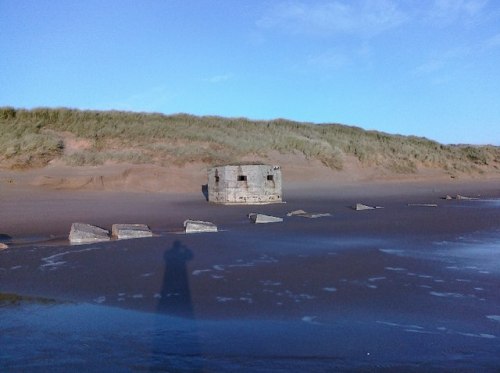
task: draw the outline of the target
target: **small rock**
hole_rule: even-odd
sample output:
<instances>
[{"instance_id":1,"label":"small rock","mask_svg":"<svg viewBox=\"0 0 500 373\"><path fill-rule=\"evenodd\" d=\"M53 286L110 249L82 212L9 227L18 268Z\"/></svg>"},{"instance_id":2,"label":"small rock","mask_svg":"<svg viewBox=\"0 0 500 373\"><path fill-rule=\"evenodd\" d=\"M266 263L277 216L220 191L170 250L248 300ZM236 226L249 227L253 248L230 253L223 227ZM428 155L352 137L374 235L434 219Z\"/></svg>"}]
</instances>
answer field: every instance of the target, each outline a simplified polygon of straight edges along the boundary
<instances>
[{"instance_id":1,"label":"small rock","mask_svg":"<svg viewBox=\"0 0 500 373\"><path fill-rule=\"evenodd\" d=\"M0 250L8 249L9 246L8 245L4 243L0 243Z\"/></svg>"},{"instance_id":2,"label":"small rock","mask_svg":"<svg viewBox=\"0 0 500 373\"><path fill-rule=\"evenodd\" d=\"M357 211L368 210L372 210L376 208L377 207L365 205L360 203L357 203L354 207L353 205L353 209Z\"/></svg>"},{"instance_id":3,"label":"small rock","mask_svg":"<svg viewBox=\"0 0 500 373\"><path fill-rule=\"evenodd\" d=\"M121 239L128 239L148 237L152 237L153 235L150 229L147 225L143 224L113 224L112 229L112 236Z\"/></svg>"},{"instance_id":4,"label":"small rock","mask_svg":"<svg viewBox=\"0 0 500 373\"><path fill-rule=\"evenodd\" d=\"M185 233L193 233L214 232L218 232L217 226L213 223L209 222L192 220L186 220L185 222L184 220Z\"/></svg>"},{"instance_id":5,"label":"small rock","mask_svg":"<svg viewBox=\"0 0 500 373\"><path fill-rule=\"evenodd\" d=\"M270 223L283 222L283 218L266 215L262 214L254 213L250 213L248 216L250 220L254 223L258 224L263 223Z\"/></svg>"},{"instance_id":6,"label":"small rock","mask_svg":"<svg viewBox=\"0 0 500 373\"><path fill-rule=\"evenodd\" d=\"M110 240L109 231L89 224L81 223L73 223L71 229L69 236L69 241L72 243L89 243L93 242L106 241Z\"/></svg>"}]
</instances>

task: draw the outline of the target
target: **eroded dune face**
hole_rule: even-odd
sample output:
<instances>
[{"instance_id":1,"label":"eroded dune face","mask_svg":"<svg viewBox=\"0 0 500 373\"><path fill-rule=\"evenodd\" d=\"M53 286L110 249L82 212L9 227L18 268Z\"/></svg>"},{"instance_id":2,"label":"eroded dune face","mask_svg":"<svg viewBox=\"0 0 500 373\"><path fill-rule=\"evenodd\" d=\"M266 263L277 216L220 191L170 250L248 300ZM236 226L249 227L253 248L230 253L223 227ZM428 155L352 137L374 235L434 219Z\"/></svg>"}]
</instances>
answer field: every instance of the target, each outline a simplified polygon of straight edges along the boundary
<instances>
[{"instance_id":1,"label":"eroded dune face","mask_svg":"<svg viewBox=\"0 0 500 373\"><path fill-rule=\"evenodd\" d=\"M57 167L36 172L31 180L30 185L54 189L85 190L124 191L135 192L169 192L178 193L199 191L206 175L205 167L201 165L192 165L185 167L164 167L145 165L107 165L98 167L81 167L77 168Z\"/></svg>"},{"instance_id":2,"label":"eroded dune face","mask_svg":"<svg viewBox=\"0 0 500 373\"><path fill-rule=\"evenodd\" d=\"M15 187L32 186L58 190L82 190L177 193L198 193L207 182L207 171L212 165L198 162L188 163L184 165L168 164L163 166L153 165L123 164L109 163L99 166L90 166L70 167L59 160L51 162L47 167L21 171L4 170L0 178L1 185L5 187ZM279 164L282 170L284 190L296 189L327 190L350 185L358 188L362 184L381 185L388 183L410 183L421 182L436 186L457 180L461 183L480 181L495 180L500 177L494 173L479 176L463 175L458 179L451 178L447 172L432 168L423 168L412 174L399 174L375 165L367 167L353 157L345 157L343 170L333 170L315 159L308 159L300 154L281 154L273 152L264 158L267 163ZM262 160L262 156L244 158L248 162Z\"/></svg>"}]
</instances>

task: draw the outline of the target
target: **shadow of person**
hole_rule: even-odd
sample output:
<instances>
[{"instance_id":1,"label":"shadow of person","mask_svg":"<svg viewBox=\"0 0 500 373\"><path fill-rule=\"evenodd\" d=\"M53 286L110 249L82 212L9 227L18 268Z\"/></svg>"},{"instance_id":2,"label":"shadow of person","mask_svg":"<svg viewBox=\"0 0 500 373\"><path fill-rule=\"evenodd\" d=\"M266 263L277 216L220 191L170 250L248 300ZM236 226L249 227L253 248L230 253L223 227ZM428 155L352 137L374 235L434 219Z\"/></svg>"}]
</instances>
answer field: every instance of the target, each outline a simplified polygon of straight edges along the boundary
<instances>
[{"instance_id":1,"label":"shadow of person","mask_svg":"<svg viewBox=\"0 0 500 373\"><path fill-rule=\"evenodd\" d=\"M194 318L192 302L188 276L187 269L187 262L193 259L193 255L191 251L178 240L175 240L172 247L164 252L165 269L164 273L160 300L157 308L158 312L175 316L192 319Z\"/></svg>"},{"instance_id":2,"label":"shadow of person","mask_svg":"<svg viewBox=\"0 0 500 373\"><path fill-rule=\"evenodd\" d=\"M165 267L160 298L157 305L157 313L161 314L157 319L156 330L154 334L154 343L150 371L203 372L203 357L201 351L198 328L193 310L187 264L193 257L192 251L178 240L175 240L171 248L164 252ZM177 318L173 320L170 316Z\"/></svg>"}]
</instances>

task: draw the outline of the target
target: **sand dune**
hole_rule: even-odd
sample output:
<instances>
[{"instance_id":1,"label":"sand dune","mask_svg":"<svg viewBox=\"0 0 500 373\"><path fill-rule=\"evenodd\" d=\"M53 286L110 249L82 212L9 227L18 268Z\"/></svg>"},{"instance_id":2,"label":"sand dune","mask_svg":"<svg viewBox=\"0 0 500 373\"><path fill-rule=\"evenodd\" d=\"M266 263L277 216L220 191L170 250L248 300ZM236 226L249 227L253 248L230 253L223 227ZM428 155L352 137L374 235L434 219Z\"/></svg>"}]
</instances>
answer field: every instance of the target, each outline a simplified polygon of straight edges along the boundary
<instances>
[{"instance_id":1,"label":"sand dune","mask_svg":"<svg viewBox=\"0 0 500 373\"><path fill-rule=\"evenodd\" d=\"M199 162L187 164L183 166L171 165L166 166L121 164L110 163L100 166L69 167L59 161L53 161L48 167L22 171L2 170L0 182L5 185L14 185L18 187L31 186L55 190L87 190L110 191L143 192L181 193L198 192L206 181L206 172L209 165ZM285 155L274 153L267 157L268 164L279 164L282 168L285 185L303 188L327 188L335 186L363 183L425 182L434 183L477 181L500 179L500 172L493 172L485 174L450 174L440 169L422 168L411 174L403 174L391 172L384 168L375 166L368 167L363 165L355 157L346 158L344 169L340 171L331 169L315 159L308 159L301 154ZM246 157L247 162L252 162L259 157Z\"/></svg>"}]
</instances>

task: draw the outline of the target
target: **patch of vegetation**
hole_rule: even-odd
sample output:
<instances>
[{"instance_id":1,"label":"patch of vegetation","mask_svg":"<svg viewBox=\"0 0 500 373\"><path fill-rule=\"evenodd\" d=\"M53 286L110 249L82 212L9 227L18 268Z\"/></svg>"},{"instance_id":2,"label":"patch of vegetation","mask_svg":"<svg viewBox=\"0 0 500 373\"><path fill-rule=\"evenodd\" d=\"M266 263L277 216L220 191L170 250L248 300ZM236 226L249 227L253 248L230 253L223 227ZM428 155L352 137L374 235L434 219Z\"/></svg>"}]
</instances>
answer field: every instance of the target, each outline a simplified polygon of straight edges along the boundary
<instances>
[{"instance_id":1,"label":"patch of vegetation","mask_svg":"<svg viewBox=\"0 0 500 373\"><path fill-rule=\"evenodd\" d=\"M44 165L52 159L61 156L64 148L64 143L54 134L47 133L43 131L44 125L44 121L23 121L19 122L16 118L17 111L10 109L0 110L0 156L14 168L35 167Z\"/></svg>"},{"instance_id":2,"label":"patch of vegetation","mask_svg":"<svg viewBox=\"0 0 500 373\"><path fill-rule=\"evenodd\" d=\"M243 118L225 118L213 116L199 117L185 114L169 115L108 111L84 111L68 109L50 109L44 108L29 110L0 107L0 163L15 168L44 166L53 159L63 159L67 164L75 166L98 165L108 162L147 163L162 165L172 164L181 165L191 162L201 162L209 164L238 163L249 157L263 159L273 151L285 154L299 153L310 159L317 159L330 168L341 170L346 156L355 156L363 165L378 166L400 173L413 173L420 167L435 167L451 172L479 172L485 167L497 168L500 161L500 148L492 146L472 146L444 145L421 137L392 135L338 124L320 124L300 123L282 119L266 121L253 121ZM65 154L64 135L70 133L75 139L84 139L92 147Z\"/></svg>"},{"instance_id":3,"label":"patch of vegetation","mask_svg":"<svg viewBox=\"0 0 500 373\"><path fill-rule=\"evenodd\" d=\"M11 306L17 306L26 303L34 304L51 305L59 303L56 300L47 298L38 297L24 296L16 294L10 293L0 293L0 307Z\"/></svg>"}]
</instances>

